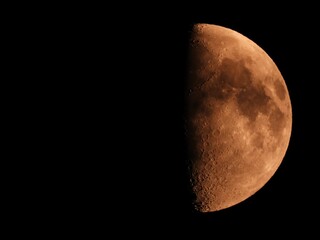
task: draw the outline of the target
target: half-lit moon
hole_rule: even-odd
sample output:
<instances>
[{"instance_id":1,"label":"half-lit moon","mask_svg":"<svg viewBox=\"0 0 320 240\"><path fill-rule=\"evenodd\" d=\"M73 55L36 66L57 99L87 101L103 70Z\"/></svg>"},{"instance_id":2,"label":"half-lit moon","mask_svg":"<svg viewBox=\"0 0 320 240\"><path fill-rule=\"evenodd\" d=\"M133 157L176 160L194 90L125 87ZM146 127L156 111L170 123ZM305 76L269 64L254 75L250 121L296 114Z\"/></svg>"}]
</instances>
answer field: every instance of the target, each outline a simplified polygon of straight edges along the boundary
<instances>
[{"instance_id":1,"label":"half-lit moon","mask_svg":"<svg viewBox=\"0 0 320 240\"><path fill-rule=\"evenodd\" d=\"M236 205L251 196L264 186L275 173L282 161L288 148L292 126L292 109L288 90L283 77L275 63L261 47L243 35L233 30L221 26L206 24L196 24L193 28L190 40L189 49L187 109L186 123L189 153L190 184L195 197L194 204L196 210L202 212L208 212L220 210Z\"/></svg>"}]
</instances>

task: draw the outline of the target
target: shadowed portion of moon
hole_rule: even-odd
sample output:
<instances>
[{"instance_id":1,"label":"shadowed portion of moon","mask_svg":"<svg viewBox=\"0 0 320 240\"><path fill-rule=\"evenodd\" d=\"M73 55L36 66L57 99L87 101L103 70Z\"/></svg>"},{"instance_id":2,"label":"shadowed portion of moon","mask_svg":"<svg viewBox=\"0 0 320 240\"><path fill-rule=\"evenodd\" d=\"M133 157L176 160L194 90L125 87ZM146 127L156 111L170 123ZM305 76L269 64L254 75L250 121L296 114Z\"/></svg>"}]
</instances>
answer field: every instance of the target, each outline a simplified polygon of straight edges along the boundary
<instances>
[{"instance_id":1,"label":"shadowed portion of moon","mask_svg":"<svg viewBox=\"0 0 320 240\"><path fill-rule=\"evenodd\" d=\"M292 118L290 98L283 77L273 61L259 46L244 36L230 29L214 25L198 24L194 26L190 42L188 77L187 112L186 123L189 152L190 183L195 197L194 203L195 209L201 212L216 211L232 206L248 198L261 188L272 176L280 165L288 146L291 133Z\"/></svg>"}]
</instances>

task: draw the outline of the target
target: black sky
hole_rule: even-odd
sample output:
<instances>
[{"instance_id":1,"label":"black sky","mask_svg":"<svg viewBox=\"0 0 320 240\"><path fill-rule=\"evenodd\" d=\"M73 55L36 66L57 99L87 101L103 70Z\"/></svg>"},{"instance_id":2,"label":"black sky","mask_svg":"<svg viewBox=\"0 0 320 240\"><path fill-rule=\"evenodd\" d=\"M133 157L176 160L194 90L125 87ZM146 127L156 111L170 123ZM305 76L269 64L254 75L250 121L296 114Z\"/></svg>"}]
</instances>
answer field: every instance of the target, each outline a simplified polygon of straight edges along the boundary
<instances>
[{"instance_id":1,"label":"black sky","mask_svg":"<svg viewBox=\"0 0 320 240\"><path fill-rule=\"evenodd\" d=\"M125 5L119 8L77 5L59 8L53 12L45 11L33 17L31 23L18 22L26 30L22 35L27 53L23 56L33 56L36 60L26 70L37 73L34 85L42 88L32 88L35 96L39 96L32 104L35 114L41 116L40 142L37 146L43 154L47 167L34 189L38 193L45 189L49 196L42 201L41 216L59 221L73 229L104 233L113 230L120 235L124 233L150 236L190 236L195 233L229 233L236 227L245 235L251 231L253 226L274 233L276 229L315 232L313 216L317 217L319 212L317 156L318 130L318 87L319 51L317 18L311 6L287 6L283 10L273 4L259 4L252 6L225 6L188 4L180 8L167 5L142 6L137 10L127 10L134 6ZM272 179L256 194L238 205L215 213L197 214L192 211L185 162L187 157L183 126L185 69L188 34L193 23L207 23L216 24L233 29L248 37L265 50L277 65L286 82L292 102L293 118L292 135L288 150L282 164Z\"/></svg>"}]
</instances>

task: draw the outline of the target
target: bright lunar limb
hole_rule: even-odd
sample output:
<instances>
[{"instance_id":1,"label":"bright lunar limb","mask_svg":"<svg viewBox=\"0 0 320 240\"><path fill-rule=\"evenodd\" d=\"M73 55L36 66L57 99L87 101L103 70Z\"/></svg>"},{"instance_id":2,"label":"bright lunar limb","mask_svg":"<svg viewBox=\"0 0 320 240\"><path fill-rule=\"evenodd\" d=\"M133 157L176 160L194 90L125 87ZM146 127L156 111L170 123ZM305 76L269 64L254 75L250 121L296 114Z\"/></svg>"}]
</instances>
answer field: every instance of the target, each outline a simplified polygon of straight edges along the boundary
<instances>
[{"instance_id":1,"label":"bright lunar limb","mask_svg":"<svg viewBox=\"0 0 320 240\"><path fill-rule=\"evenodd\" d=\"M236 31L220 26L208 24L196 24L193 28L190 40L188 62L188 93L186 99L187 111L186 122L189 156L190 184L195 197L194 206L197 211L204 212L216 211L236 205L251 196L264 186L276 172L284 157L288 147L291 134L292 122L292 114L291 103L288 90L282 75L274 62L263 49L246 37Z\"/></svg>"}]
</instances>

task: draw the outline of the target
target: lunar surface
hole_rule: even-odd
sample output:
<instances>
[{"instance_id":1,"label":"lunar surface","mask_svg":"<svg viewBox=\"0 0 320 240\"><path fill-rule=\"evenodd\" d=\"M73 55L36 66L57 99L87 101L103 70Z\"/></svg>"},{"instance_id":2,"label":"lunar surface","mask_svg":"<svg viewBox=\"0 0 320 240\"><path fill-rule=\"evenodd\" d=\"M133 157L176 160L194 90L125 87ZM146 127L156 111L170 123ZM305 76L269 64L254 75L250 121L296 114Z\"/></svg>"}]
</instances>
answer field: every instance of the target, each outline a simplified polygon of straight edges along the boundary
<instances>
[{"instance_id":1,"label":"lunar surface","mask_svg":"<svg viewBox=\"0 0 320 240\"><path fill-rule=\"evenodd\" d=\"M243 201L253 195L266 184L275 173L283 160L288 147L291 134L292 122L292 109L288 90L282 75L274 62L262 48L248 38L233 30L220 26L208 24L196 24L193 28L189 44L188 67L188 91L186 99L187 108L186 123L189 157L190 182L192 191L194 195L194 208L200 212L212 212L231 207Z\"/></svg>"}]
</instances>

